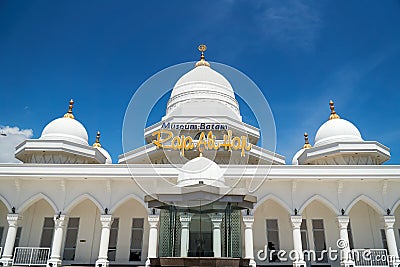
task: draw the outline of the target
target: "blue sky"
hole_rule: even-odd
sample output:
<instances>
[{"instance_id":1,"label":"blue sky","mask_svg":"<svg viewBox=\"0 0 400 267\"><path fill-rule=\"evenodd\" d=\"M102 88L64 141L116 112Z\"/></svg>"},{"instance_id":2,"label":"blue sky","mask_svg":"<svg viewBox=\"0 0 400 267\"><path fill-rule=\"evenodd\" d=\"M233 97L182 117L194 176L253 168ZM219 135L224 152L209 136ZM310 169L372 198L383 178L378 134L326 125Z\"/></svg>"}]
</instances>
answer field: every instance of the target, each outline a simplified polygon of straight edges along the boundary
<instances>
[{"instance_id":1,"label":"blue sky","mask_svg":"<svg viewBox=\"0 0 400 267\"><path fill-rule=\"evenodd\" d=\"M309 132L312 143L317 129L329 116L329 100L334 99L338 114L354 123L360 130L364 140L376 140L391 148L392 157L389 164L400 164L400 26L400 1L331 0L304 1L298 0L274 1L56 1L0 1L0 85L1 99L0 126L23 129L22 135L38 138L47 123L65 113L70 97L76 101L74 112L76 118L84 124L89 134L89 142L93 144L98 128L102 133L101 142L117 162L117 155L122 153L122 124L125 110L136 89L152 75L169 66L198 59L197 45L204 42L208 47L206 55L209 60L227 64L247 74L263 92L273 112L277 129L277 152L287 157L287 163L302 145L304 131Z\"/></svg>"}]
</instances>

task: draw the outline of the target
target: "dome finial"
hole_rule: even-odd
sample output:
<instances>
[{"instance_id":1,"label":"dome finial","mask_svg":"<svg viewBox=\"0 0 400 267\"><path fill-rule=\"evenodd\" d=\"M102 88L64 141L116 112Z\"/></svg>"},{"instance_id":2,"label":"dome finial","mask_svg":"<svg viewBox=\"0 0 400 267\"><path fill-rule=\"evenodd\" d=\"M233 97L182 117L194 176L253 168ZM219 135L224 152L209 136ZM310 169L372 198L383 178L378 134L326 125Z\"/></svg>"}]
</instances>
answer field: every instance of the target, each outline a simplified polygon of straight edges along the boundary
<instances>
[{"instance_id":1,"label":"dome finial","mask_svg":"<svg viewBox=\"0 0 400 267\"><path fill-rule=\"evenodd\" d=\"M97 134L95 144L94 142L93 147L97 147L100 148L101 146L99 139L100 141L100 131L98 131Z\"/></svg>"},{"instance_id":2,"label":"dome finial","mask_svg":"<svg viewBox=\"0 0 400 267\"><path fill-rule=\"evenodd\" d=\"M74 102L72 98L69 102L69 107L68 111L64 116L64 118L69 118L74 119L74 115L72 113L73 106Z\"/></svg>"},{"instance_id":3,"label":"dome finial","mask_svg":"<svg viewBox=\"0 0 400 267\"><path fill-rule=\"evenodd\" d=\"M205 60L204 52L207 50L207 46L203 44L202 44L198 46L198 49L201 53L200 61L198 61L195 65L195 67L202 66L206 66L210 67L210 64L206 61Z\"/></svg>"},{"instance_id":4,"label":"dome finial","mask_svg":"<svg viewBox=\"0 0 400 267\"><path fill-rule=\"evenodd\" d=\"M329 103L330 104L331 114L329 118L329 120L336 119L340 119L340 117L337 113L336 115L336 112L334 108L334 103L331 99Z\"/></svg>"},{"instance_id":5,"label":"dome finial","mask_svg":"<svg viewBox=\"0 0 400 267\"><path fill-rule=\"evenodd\" d=\"M304 149L308 149L312 147L309 142L308 135L307 131L306 133L305 131L304 136L305 143L303 147Z\"/></svg>"},{"instance_id":6,"label":"dome finial","mask_svg":"<svg viewBox=\"0 0 400 267\"><path fill-rule=\"evenodd\" d=\"M199 147L198 150L200 153L199 152L199 157L203 157L203 153L204 149L205 148Z\"/></svg>"}]
</instances>

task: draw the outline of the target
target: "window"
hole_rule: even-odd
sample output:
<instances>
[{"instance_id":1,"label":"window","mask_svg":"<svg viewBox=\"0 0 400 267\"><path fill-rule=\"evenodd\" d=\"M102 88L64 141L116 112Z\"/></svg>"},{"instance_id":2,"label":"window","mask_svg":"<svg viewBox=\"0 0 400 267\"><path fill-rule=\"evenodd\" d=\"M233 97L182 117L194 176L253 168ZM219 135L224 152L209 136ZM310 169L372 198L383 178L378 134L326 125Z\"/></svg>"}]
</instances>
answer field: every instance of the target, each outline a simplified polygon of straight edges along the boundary
<instances>
[{"instance_id":1,"label":"window","mask_svg":"<svg viewBox=\"0 0 400 267\"><path fill-rule=\"evenodd\" d=\"M309 249L308 242L308 237L307 228L306 219L302 219L302 222L300 228L301 234L302 248L303 250L307 250Z\"/></svg>"},{"instance_id":2,"label":"window","mask_svg":"<svg viewBox=\"0 0 400 267\"><path fill-rule=\"evenodd\" d=\"M132 222L131 237L130 253L129 257L129 261L141 261L142 245L143 235L143 231L144 219L142 218L133 218Z\"/></svg>"},{"instance_id":3,"label":"window","mask_svg":"<svg viewBox=\"0 0 400 267\"><path fill-rule=\"evenodd\" d=\"M53 218L49 217L45 217L44 220L42 234L40 243L40 247L47 247L51 248L52 244L52 240L54 231L54 222Z\"/></svg>"},{"instance_id":4,"label":"window","mask_svg":"<svg viewBox=\"0 0 400 267\"><path fill-rule=\"evenodd\" d=\"M17 230L15 241L14 245L14 249L19 246L20 241L21 237L22 227L18 227Z\"/></svg>"},{"instance_id":5,"label":"window","mask_svg":"<svg viewBox=\"0 0 400 267\"><path fill-rule=\"evenodd\" d=\"M278 220L276 219L268 219L266 220L267 234L267 242L268 254L268 258L270 262L278 262L279 260L277 254L279 250L279 237ZM274 253L270 251L275 250Z\"/></svg>"},{"instance_id":6,"label":"window","mask_svg":"<svg viewBox=\"0 0 400 267\"><path fill-rule=\"evenodd\" d=\"M75 259L75 253L78 234L79 226L79 218L70 218L68 222L68 226L67 227L65 244L63 256L63 260L71 261Z\"/></svg>"},{"instance_id":7,"label":"window","mask_svg":"<svg viewBox=\"0 0 400 267\"><path fill-rule=\"evenodd\" d=\"M381 236L383 247L384 249L388 249L386 235L386 233L384 229L380 229Z\"/></svg>"},{"instance_id":8,"label":"window","mask_svg":"<svg viewBox=\"0 0 400 267\"><path fill-rule=\"evenodd\" d=\"M354 249L354 246L352 232L350 222L349 220L349 222L347 228L349 243L349 247L350 249Z\"/></svg>"},{"instance_id":9,"label":"window","mask_svg":"<svg viewBox=\"0 0 400 267\"><path fill-rule=\"evenodd\" d=\"M109 242L108 253L108 260L111 261L115 261L116 255L117 242L118 234L119 222L119 218L114 218L112 225L111 225Z\"/></svg>"},{"instance_id":10,"label":"window","mask_svg":"<svg viewBox=\"0 0 400 267\"><path fill-rule=\"evenodd\" d=\"M323 220L321 219L313 219L312 222L313 231L314 243L314 248L316 255L316 261L318 262L327 263L328 261L326 253L322 253L322 251L326 251L326 244L325 240L324 227Z\"/></svg>"}]
</instances>

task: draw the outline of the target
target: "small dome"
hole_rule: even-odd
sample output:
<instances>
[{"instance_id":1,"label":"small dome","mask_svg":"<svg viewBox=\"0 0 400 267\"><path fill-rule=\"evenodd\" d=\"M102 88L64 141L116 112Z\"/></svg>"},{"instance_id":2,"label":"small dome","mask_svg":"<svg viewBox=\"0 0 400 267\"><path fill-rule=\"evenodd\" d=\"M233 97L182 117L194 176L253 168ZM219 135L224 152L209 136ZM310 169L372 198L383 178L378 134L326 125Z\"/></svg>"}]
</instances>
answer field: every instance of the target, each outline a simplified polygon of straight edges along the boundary
<instances>
[{"instance_id":1,"label":"small dome","mask_svg":"<svg viewBox=\"0 0 400 267\"><path fill-rule=\"evenodd\" d=\"M343 119L337 118L329 120L322 125L318 130L316 134L315 141L315 146L319 146L335 142L342 141L351 141L355 142L359 141L363 141L363 140L359 131L352 123Z\"/></svg>"},{"instance_id":2,"label":"small dome","mask_svg":"<svg viewBox=\"0 0 400 267\"><path fill-rule=\"evenodd\" d=\"M200 156L191 160L184 164L178 176L177 185L183 187L181 186L197 185L201 183L214 186L221 187L225 187L225 182L224 178L223 173L219 166L214 162L205 157Z\"/></svg>"},{"instance_id":3,"label":"small dome","mask_svg":"<svg viewBox=\"0 0 400 267\"><path fill-rule=\"evenodd\" d=\"M305 148L300 149L299 151L297 151L292 160L292 165L299 165L298 160L299 156L304 152Z\"/></svg>"},{"instance_id":4,"label":"small dome","mask_svg":"<svg viewBox=\"0 0 400 267\"><path fill-rule=\"evenodd\" d=\"M62 118L59 118L54 120L47 125L44 129L40 138L38 139L47 140L65 140L84 145L88 145L88 135L86 130L80 122L75 119L64 117Z\"/></svg>"},{"instance_id":5,"label":"small dome","mask_svg":"<svg viewBox=\"0 0 400 267\"><path fill-rule=\"evenodd\" d=\"M106 161L105 164L112 164L112 159L109 153L105 149L101 147L97 147L98 150L106 157Z\"/></svg>"}]
</instances>

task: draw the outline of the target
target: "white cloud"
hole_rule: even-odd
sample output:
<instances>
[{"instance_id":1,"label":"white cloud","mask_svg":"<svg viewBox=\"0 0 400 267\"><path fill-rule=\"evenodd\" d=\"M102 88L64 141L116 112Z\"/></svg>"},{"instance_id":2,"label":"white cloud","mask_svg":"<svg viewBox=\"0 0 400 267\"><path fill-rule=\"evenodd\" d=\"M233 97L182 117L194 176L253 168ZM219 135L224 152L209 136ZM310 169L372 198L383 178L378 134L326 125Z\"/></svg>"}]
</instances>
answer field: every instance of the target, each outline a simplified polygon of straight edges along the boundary
<instances>
[{"instance_id":1,"label":"white cloud","mask_svg":"<svg viewBox=\"0 0 400 267\"><path fill-rule=\"evenodd\" d=\"M312 49L314 46L320 29L322 24L320 11L315 7L318 5L307 5L303 0L293 0L289 1L266 1L261 8L262 11L259 15L259 21L260 21L264 36L269 41L276 42L279 44L287 44L291 46L295 45L307 49Z\"/></svg>"},{"instance_id":2,"label":"white cloud","mask_svg":"<svg viewBox=\"0 0 400 267\"><path fill-rule=\"evenodd\" d=\"M4 126L0 126L0 163L16 163L21 162L14 157L14 155L16 146L26 139L31 138L33 134L32 129L20 129L17 127Z\"/></svg>"}]
</instances>

